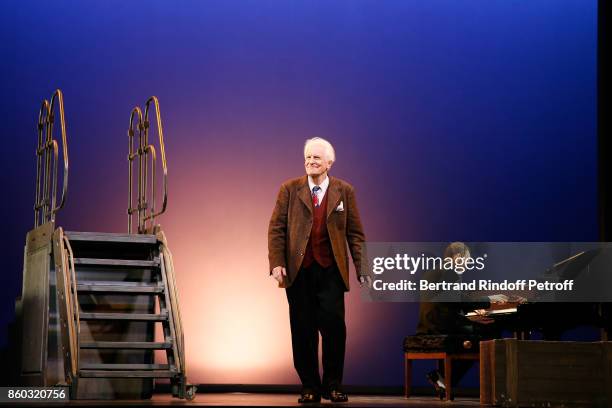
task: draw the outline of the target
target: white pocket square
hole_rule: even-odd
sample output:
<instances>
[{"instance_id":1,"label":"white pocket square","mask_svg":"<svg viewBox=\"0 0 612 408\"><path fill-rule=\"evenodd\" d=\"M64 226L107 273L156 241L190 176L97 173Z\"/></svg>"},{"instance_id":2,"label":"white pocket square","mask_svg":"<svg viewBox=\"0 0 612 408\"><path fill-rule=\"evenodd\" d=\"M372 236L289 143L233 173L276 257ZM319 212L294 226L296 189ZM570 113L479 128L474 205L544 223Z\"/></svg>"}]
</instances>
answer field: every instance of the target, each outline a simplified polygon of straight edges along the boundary
<instances>
[{"instance_id":1,"label":"white pocket square","mask_svg":"<svg viewBox=\"0 0 612 408\"><path fill-rule=\"evenodd\" d=\"M343 202L344 201L340 201L339 205L336 207L335 211L339 212L343 212L344 211Z\"/></svg>"}]
</instances>

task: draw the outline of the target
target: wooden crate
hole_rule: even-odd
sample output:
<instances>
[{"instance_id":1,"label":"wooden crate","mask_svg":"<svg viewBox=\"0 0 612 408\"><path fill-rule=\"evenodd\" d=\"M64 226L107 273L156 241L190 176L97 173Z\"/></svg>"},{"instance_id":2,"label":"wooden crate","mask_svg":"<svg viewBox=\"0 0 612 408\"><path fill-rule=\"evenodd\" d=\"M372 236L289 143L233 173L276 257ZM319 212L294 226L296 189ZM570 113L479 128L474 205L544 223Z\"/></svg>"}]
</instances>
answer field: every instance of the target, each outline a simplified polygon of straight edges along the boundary
<instances>
[{"instance_id":1,"label":"wooden crate","mask_svg":"<svg viewBox=\"0 0 612 408\"><path fill-rule=\"evenodd\" d=\"M612 342L581 342L535 341L508 339L485 341L480 343L480 403L484 404L509 407L612 407Z\"/></svg>"}]
</instances>

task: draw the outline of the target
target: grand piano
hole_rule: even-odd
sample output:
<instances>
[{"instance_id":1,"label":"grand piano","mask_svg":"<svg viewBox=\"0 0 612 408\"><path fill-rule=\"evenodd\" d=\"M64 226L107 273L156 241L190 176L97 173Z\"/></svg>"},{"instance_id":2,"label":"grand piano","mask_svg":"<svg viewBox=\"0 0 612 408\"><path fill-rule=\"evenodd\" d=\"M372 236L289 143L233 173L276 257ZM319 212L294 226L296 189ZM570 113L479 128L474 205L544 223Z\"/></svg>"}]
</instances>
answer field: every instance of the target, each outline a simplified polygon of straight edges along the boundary
<instances>
[{"instance_id":1,"label":"grand piano","mask_svg":"<svg viewBox=\"0 0 612 408\"><path fill-rule=\"evenodd\" d=\"M545 340L559 340L564 332L580 326L589 326L601 329L601 340L607 341L612 331L612 303L606 301L606 297L601 294L593 293L593 299L598 301L575 301L588 299L590 294L583 291L578 291L570 296L566 295L551 298L549 294L531 294L530 298L513 295L509 296L511 300L507 304L493 306L489 309L475 311L465 314L469 319L477 322L495 324L499 329L513 332L515 338L526 340L535 332L539 332ZM607 260L599 263L605 266L592 268L593 261L610 255L607 251L600 248L578 253L551 266L542 276L543 280L562 281L566 279L584 280L590 279L590 285L584 285L586 291L594 285L609 291L612 299L612 286L608 286L607 282L612 273L608 273Z\"/></svg>"}]
</instances>

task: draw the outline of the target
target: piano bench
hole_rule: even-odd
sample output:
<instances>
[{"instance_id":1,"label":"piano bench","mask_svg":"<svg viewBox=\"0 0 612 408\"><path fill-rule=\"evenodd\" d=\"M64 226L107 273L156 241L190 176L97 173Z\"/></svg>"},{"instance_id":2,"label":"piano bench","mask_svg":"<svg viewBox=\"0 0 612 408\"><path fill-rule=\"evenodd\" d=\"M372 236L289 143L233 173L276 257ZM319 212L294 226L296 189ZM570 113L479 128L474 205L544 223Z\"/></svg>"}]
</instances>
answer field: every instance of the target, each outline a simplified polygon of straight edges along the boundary
<instances>
[{"instance_id":1,"label":"piano bench","mask_svg":"<svg viewBox=\"0 0 612 408\"><path fill-rule=\"evenodd\" d=\"M446 402L453 399L451 382L452 364L453 360L479 360L479 345L480 337L471 335L417 335L406 337L404 341L405 369L405 375L404 392L405 398L409 398L411 393L412 371L412 360L434 360L443 361L446 390L445 397Z\"/></svg>"}]
</instances>

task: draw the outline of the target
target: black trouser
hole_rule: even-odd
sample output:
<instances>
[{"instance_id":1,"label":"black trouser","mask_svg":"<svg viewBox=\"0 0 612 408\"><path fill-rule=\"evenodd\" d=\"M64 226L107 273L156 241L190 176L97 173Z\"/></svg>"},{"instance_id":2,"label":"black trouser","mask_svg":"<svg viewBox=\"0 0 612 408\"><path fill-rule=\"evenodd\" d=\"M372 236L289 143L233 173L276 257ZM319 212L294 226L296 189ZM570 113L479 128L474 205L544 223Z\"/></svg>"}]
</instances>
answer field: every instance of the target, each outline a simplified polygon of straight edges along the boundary
<instances>
[{"instance_id":1,"label":"black trouser","mask_svg":"<svg viewBox=\"0 0 612 408\"><path fill-rule=\"evenodd\" d=\"M294 364L303 386L303 390L315 392L340 388L342 381L345 351L346 329L344 318L344 297L345 287L338 269L335 265L328 268L323 268L315 262L310 267L300 269L295 281L286 291L289 305L293 355ZM323 379L319 377L318 351L319 331L321 333L322 347Z\"/></svg>"}]
</instances>

